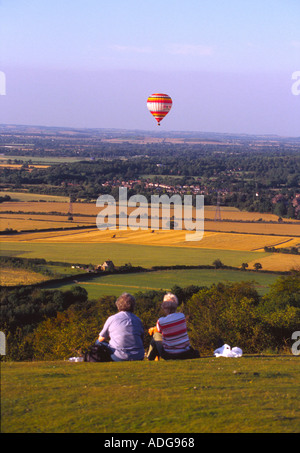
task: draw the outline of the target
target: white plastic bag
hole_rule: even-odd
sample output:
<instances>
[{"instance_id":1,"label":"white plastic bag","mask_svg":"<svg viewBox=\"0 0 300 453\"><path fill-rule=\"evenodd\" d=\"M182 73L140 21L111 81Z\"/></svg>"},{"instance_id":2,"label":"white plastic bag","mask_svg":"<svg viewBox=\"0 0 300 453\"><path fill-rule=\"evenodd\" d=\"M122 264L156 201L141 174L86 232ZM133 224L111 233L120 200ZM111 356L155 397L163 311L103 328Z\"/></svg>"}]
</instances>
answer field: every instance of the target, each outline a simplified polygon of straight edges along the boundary
<instances>
[{"instance_id":1,"label":"white plastic bag","mask_svg":"<svg viewBox=\"0 0 300 453\"><path fill-rule=\"evenodd\" d=\"M231 348L229 345L225 344L220 348L219 348L214 351L214 355L217 357L241 357L243 353L241 349L237 347Z\"/></svg>"}]
</instances>

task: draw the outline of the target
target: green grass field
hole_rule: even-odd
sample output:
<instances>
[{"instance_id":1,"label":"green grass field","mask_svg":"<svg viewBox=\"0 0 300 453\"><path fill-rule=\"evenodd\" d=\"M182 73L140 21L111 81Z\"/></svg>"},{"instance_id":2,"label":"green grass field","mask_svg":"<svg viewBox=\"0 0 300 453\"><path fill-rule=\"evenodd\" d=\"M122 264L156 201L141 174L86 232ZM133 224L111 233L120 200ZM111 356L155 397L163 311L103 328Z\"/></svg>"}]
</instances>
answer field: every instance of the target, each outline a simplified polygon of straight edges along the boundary
<instances>
[{"instance_id":1,"label":"green grass field","mask_svg":"<svg viewBox=\"0 0 300 453\"><path fill-rule=\"evenodd\" d=\"M244 356L238 359L207 357L194 360L180 361L105 363L40 362L1 363L1 432L6 433L215 433L300 433L299 390L300 362L298 356L281 356Z\"/></svg>"},{"instance_id":2,"label":"green grass field","mask_svg":"<svg viewBox=\"0 0 300 453\"><path fill-rule=\"evenodd\" d=\"M258 261L263 257L268 255L263 252L235 251L231 250L201 249L196 249L180 247L168 247L126 244L90 243L53 243L11 242L1 243L1 254L9 256L18 256L30 258L44 258L48 261L58 261L71 263L94 264L100 264L107 260L112 260L117 267L130 262L133 266L140 266L148 268L161 265L165 266L170 265L211 265L215 259L220 259L225 265L239 267L243 262Z\"/></svg>"},{"instance_id":3,"label":"green grass field","mask_svg":"<svg viewBox=\"0 0 300 453\"><path fill-rule=\"evenodd\" d=\"M255 259L259 260L266 253L223 250L199 249L198 250L176 247L167 247L124 244L107 244L103 243L93 244L89 243L85 244L71 243L61 244L37 243L10 242L1 244L1 255L18 256L29 258L44 258L48 260L86 264L100 264L109 259L117 266L130 263L134 266L141 266L147 268L154 266L183 265L212 265L213 261L218 258L226 265L238 267L241 263ZM150 289L170 290L175 284L184 287L191 285L208 286L219 281L230 282L255 280L258 293L262 294L267 291L270 284L279 276L275 274L264 274L257 272L242 272L231 270L204 270L183 270L161 271L146 273L115 275L108 275L93 279L80 280L80 285L86 288L90 298L96 298L107 294L116 296L125 291L133 293ZM59 285L50 285L49 288L69 289L74 283Z\"/></svg>"},{"instance_id":4,"label":"green grass field","mask_svg":"<svg viewBox=\"0 0 300 453\"><path fill-rule=\"evenodd\" d=\"M117 296L123 292L135 293L139 291L156 290L170 290L175 284L182 287L186 287L191 285L204 286L209 286L214 283L225 282L255 281L255 286L259 294L263 294L269 290L269 285L273 283L279 275L274 274L265 274L228 270L193 269L191 270L168 270L143 273L123 274L113 274L100 276L90 280L82 278L77 280L79 285L87 290L90 299L96 299L104 295L113 295ZM49 284L48 288L66 290L71 288L75 283L69 284Z\"/></svg>"}]
</instances>

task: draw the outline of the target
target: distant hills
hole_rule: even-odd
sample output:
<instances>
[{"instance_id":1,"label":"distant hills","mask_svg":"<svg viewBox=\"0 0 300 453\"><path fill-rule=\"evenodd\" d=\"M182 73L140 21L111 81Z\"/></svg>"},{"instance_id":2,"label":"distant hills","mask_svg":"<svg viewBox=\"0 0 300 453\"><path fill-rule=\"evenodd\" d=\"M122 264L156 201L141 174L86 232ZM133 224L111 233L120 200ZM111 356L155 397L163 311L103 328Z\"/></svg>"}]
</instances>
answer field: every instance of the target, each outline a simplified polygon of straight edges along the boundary
<instances>
[{"instance_id":1,"label":"distant hills","mask_svg":"<svg viewBox=\"0 0 300 453\"><path fill-rule=\"evenodd\" d=\"M164 131L163 129L153 130L135 130L117 129L95 128L81 128L59 127L32 125L16 125L0 124L0 134L4 135L27 136L57 137L81 138L94 137L107 141L115 140L122 141L133 141L147 143L153 143L153 140L175 143L204 143L211 142L229 144L261 143L265 145L268 143L276 146L276 144L300 145L300 137L284 137L276 135L252 135L246 134L224 133L196 131Z\"/></svg>"}]
</instances>

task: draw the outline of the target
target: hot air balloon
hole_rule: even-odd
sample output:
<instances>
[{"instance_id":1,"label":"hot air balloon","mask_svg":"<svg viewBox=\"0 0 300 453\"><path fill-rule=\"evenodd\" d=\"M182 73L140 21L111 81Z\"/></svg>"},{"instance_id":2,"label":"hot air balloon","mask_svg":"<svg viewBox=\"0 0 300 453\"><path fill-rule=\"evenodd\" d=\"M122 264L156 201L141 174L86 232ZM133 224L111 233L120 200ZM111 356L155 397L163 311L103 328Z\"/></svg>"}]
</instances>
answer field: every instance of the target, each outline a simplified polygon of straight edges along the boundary
<instances>
[{"instance_id":1,"label":"hot air balloon","mask_svg":"<svg viewBox=\"0 0 300 453\"><path fill-rule=\"evenodd\" d=\"M147 107L158 123L158 125L160 125L160 121L168 114L172 106L172 101L171 97L166 94L159 93L155 93L148 97L147 102Z\"/></svg>"}]
</instances>

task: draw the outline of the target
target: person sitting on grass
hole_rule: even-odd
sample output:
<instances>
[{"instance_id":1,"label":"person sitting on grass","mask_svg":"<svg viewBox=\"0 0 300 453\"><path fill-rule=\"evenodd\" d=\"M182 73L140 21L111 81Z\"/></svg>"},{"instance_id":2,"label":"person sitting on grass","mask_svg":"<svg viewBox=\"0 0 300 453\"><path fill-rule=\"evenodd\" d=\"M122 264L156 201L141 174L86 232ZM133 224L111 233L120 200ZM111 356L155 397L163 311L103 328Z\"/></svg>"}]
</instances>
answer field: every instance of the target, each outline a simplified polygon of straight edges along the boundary
<instances>
[{"instance_id":1,"label":"person sitting on grass","mask_svg":"<svg viewBox=\"0 0 300 453\"><path fill-rule=\"evenodd\" d=\"M135 306L135 299L130 293L124 293L117 299L116 304L118 313L109 317L106 321L100 333L96 344L105 346L103 349L109 349L110 353L107 361L120 361L143 360L145 352L143 343L144 329L141 320L133 313Z\"/></svg>"},{"instance_id":2,"label":"person sitting on grass","mask_svg":"<svg viewBox=\"0 0 300 453\"><path fill-rule=\"evenodd\" d=\"M185 316L183 313L177 312L178 302L177 296L168 292L164 297L162 305L162 308L166 316L159 318L157 322L156 327L149 329L149 334L153 335L147 355L148 360L155 360L157 356L166 360L183 359L200 358L200 354L191 347L187 331Z\"/></svg>"}]
</instances>

